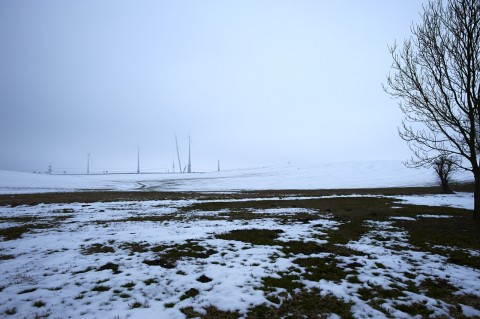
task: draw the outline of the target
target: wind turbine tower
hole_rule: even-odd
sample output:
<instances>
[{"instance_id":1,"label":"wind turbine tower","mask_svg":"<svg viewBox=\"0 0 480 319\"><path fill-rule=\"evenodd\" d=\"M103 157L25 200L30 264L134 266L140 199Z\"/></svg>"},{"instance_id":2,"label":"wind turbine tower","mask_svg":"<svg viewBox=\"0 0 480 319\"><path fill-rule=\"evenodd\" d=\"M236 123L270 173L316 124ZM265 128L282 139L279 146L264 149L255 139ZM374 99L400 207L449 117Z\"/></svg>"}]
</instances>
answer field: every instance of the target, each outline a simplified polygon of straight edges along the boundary
<instances>
[{"instance_id":1,"label":"wind turbine tower","mask_svg":"<svg viewBox=\"0 0 480 319\"><path fill-rule=\"evenodd\" d=\"M190 135L189 137L189 150L188 165L188 173L191 173L191 154L190 149L191 151L190 144L191 144L190 139Z\"/></svg>"},{"instance_id":2,"label":"wind turbine tower","mask_svg":"<svg viewBox=\"0 0 480 319\"><path fill-rule=\"evenodd\" d=\"M87 155L87 174L89 174L89 164L91 159L90 154L89 152Z\"/></svg>"},{"instance_id":3,"label":"wind turbine tower","mask_svg":"<svg viewBox=\"0 0 480 319\"><path fill-rule=\"evenodd\" d=\"M175 139L177 154L178 159L179 167L180 172L182 172L182 168L180 158L179 152L177 138L175 134Z\"/></svg>"},{"instance_id":4,"label":"wind turbine tower","mask_svg":"<svg viewBox=\"0 0 480 319\"><path fill-rule=\"evenodd\" d=\"M137 152L137 174L141 173L140 172L140 153L139 149L140 149L138 145Z\"/></svg>"}]
</instances>

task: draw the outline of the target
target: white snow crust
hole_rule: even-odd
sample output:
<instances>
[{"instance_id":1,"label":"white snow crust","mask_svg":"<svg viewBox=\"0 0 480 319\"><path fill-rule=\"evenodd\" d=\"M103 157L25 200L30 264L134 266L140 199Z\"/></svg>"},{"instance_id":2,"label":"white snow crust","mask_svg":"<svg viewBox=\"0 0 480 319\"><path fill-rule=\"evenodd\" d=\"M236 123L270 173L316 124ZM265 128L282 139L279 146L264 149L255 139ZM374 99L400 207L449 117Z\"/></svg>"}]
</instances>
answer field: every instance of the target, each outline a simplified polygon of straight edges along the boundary
<instances>
[{"instance_id":1,"label":"white snow crust","mask_svg":"<svg viewBox=\"0 0 480 319\"><path fill-rule=\"evenodd\" d=\"M216 235L239 229L263 229L282 230L278 241L312 241L323 245L327 231L337 229L342 222L333 219L328 215L319 220L285 223L275 215L313 214L314 210L295 208L274 208L249 211L269 218L231 220L222 217L229 209L214 211L181 211L199 200L165 200L132 202L48 204L14 207L0 206L0 229L22 224L14 218L32 218L53 226L35 229L14 240L0 242L0 317L13 308L16 312L13 318L35 317L62 318L185 318L181 308L190 307L202 314L209 305L225 311L237 311L243 315L249 308L262 304L273 305L267 297L284 298L286 290L280 288L269 294L260 289L263 277L279 277L282 272L298 274L306 288L318 288L323 296L330 294L352 304L354 318L385 318L385 314L360 298L361 288L405 289L404 296L395 300L387 298L380 306L394 318L414 318L397 307L401 305L423 304L436 316L449 316L451 304L406 290L408 281L418 285L426 279L444 280L457 288L457 293L480 299L480 270L449 263L445 257L415 249L408 244L408 233L394 226L396 221L414 222L421 218L453 218L445 215L423 214L413 217L396 216L387 221L367 221L368 232L358 240L349 242L346 246L362 254L347 256L333 256L345 270L354 263L359 274L355 281L350 275L339 281L309 281L301 276L306 270L294 263L294 259L307 257L302 255L288 256L277 246L255 245L239 241L219 239ZM430 171L409 170L396 162L327 163L303 168L292 167L255 169L195 174L47 175L0 171L0 194L93 190L138 191L142 190L227 192L258 189L284 189L357 188L431 185L436 181ZM173 246L193 243L213 252L205 258L181 258L173 269L148 265L144 261L157 255L149 249L144 252L130 251L127 245L133 243L154 247L158 245ZM471 209L473 204L472 193L460 193L451 195L397 196L398 205L407 204L453 207ZM95 244L111 247L113 251L85 254L85 249ZM480 309L461 304L463 316L480 317ZM118 264L120 273L98 269L108 263ZM157 216L159 221L138 221L144 216ZM199 295L184 298L186 292L195 288ZM480 256L480 249L464 251L472 256ZM211 278L211 282L201 282L197 279L203 275ZM37 308L32 304L42 300L46 305ZM326 257L329 253L318 253L308 257ZM97 286L107 286L107 291L94 291ZM300 199L304 197L288 197L277 200ZM455 251L456 247L438 247ZM338 318L338 314L330 314L329 318ZM161 216L171 216L162 221Z\"/></svg>"},{"instance_id":2,"label":"white snow crust","mask_svg":"<svg viewBox=\"0 0 480 319\"><path fill-rule=\"evenodd\" d=\"M0 216L12 218L8 224L1 224L2 229L16 223L14 217L37 217L46 222L67 216L67 221L46 230L38 229L15 240L0 242L0 254L15 257L0 261L0 280L2 287L0 294L0 315L15 307L18 318L48 314L50 318L186 318L179 309L189 307L200 313L211 304L221 310L245 313L251 307L261 304L272 305L260 288L264 277L279 277L281 272L292 272L293 260L306 257L326 257L328 253L288 256L283 253L280 246L254 245L239 241L218 239L215 235L238 229L283 229L279 241L315 241L322 245L326 240L317 239L331 229L337 229L341 222L333 220L326 214L324 219L286 224L275 218L265 218L246 220L209 219L204 216L219 216L228 210L213 211L206 214L201 211L190 211L187 216L192 219L198 214L199 220L168 219L163 222L124 221L131 217L175 215L185 214L180 209L199 201L182 200L174 201L158 201L97 203L43 204L34 206L0 207ZM369 231L357 241L349 242L346 246L364 254L334 257L345 270L354 262L359 275L356 281L350 280L350 275L339 281L322 280L318 281L300 280L308 288L318 288L322 295L331 294L351 304L354 318L384 318L385 314L372 307L358 296L361 289L405 287L410 280L417 284L428 278L445 280L455 286L459 293L480 297L480 270L448 263L445 257L412 249L407 240L408 234L395 226L393 221L366 221ZM173 269L147 265L143 261L156 255L151 251L129 253L126 243L148 244L152 247L159 245L181 245L192 241L215 252L205 258L181 258ZM448 316L450 304L418 294L407 291L402 299L388 300L381 306L396 318L412 318L408 314L396 309L397 305L423 304L437 316ZM308 214L314 211L296 208L251 210L264 215L304 213ZM88 255L82 254L82 250L94 244L112 247L113 251ZM116 274L109 270L99 271L99 267L110 262L118 264L120 273ZM478 316L480 310L467 306L461 306L465 316ZM200 294L182 300L182 296L193 287ZM100 292L91 290L98 285L108 286L108 291ZM197 280L202 274L213 280L204 284ZM47 305L37 309L31 305L37 301L43 301ZM286 290L278 289L273 295L281 296ZM131 308L134 302L141 304L140 308ZM472 255L480 254L480 250L472 250ZM146 284L150 278L154 283Z\"/></svg>"},{"instance_id":3,"label":"white snow crust","mask_svg":"<svg viewBox=\"0 0 480 319\"><path fill-rule=\"evenodd\" d=\"M372 161L364 162L325 163L308 166L297 167L295 166L233 170L217 172L182 174L117 174L83 175L51 175L13 172L0 170L0 194L31 193L66 191L93 190L97 189L125 191L138 190L181 191L223 191L277 189L324 189L357 188L395 187L412 186L428 186L437 183L431 170L421 169L408 169L401 162L393 161ZM468 173L458 173L455 178L462 181L473 179Z\"/></svg>"}]
</instances>

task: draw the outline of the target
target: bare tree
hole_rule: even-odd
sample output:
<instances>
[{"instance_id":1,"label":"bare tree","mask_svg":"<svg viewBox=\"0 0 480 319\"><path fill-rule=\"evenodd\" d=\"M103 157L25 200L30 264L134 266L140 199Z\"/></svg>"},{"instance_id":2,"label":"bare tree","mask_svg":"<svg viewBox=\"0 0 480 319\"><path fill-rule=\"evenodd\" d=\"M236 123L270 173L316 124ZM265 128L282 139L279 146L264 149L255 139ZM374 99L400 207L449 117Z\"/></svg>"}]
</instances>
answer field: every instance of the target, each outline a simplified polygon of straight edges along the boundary
<instances>
[{"instance_id":1,"label":"bare tree","mask_svg":"<svg viewBox=\"0 0 480 319\"><path fill-rule=\"evenodd\" d=\"M451 156L441 154L435 159L432 164L433 168L436 173L441 185L442 189L444 193L452 193L450 186L451 179L454 172L458 168L457 159Z\"/></svg>"},{"instance_id":2,"label":"bare tree","mask_svg":"<svg viewBox=\"0 0 480 319\"><path fill-rule=\"evenodd\" d=\"M446 0L446 4L440 0L430 0L429 5L424 5L421 22L411 28L412 36L404 42L401 48L395 45L389 49L393 58L392 71L383 89L393 97L400 99L400 108L405 116L399 134L408 144L413 153L409 163L415 166L429 166L442 154L459 158L454 164L457 168L471 171L475 181L474 208L474 217L479 216L480 206L480 36L480 0Z\"/></svg>"}]
</instances>

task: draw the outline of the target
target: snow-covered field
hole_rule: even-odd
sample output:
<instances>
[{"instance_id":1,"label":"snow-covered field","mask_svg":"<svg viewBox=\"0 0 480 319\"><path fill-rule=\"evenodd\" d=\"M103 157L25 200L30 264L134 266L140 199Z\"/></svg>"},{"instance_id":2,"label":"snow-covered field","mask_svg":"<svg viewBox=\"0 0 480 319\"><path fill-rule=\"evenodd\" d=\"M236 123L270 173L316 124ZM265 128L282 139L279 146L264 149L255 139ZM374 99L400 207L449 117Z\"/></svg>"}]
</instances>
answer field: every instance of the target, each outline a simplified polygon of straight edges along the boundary
<instances>
[{"instance_id":1,"label":"snow-covered field","mask_svg":"<svg viewBox=\"0 0 480 319\"><path fill-rule=\"evenodd\" d=\"M0 171L0 194L90 190L148 190L171 191L218 191L241 190L280 189L327 189L350 188L398 187L409 186L428 186L436 183L435 177L432 170L422 169L408 169L399 161L373 161L368 162L322 163L314 165L297 167L293 166L270 168L244 169L205 173L179 174L119 174L97 175L51 175ZM464 172L455 176L459 181L471 180L472 176Z\"/></svg>"},{"instance_id":2,"label":"snow-covered field","mask_svg":"<svg viewBox=\"0 0 480 319\"><path fill-rule=\"evenodd\" d=\"M228 208L215 211L188 210L190 206L202 202L198 200L158 201L97 203L42 204L34 206L0 207L1 228L38 224L20 238L0 242L1 263L0 278L0 315L7 317L11 313L14 318L46 317L51 318L186 318L181 309L190 309L202 314L209 305L224 311L238 311L240 315L261 304L276 305L272 300L288 299L288 291L281 287L269 292L261 290L266 278L279 278L286 274L299 277L298 284L310 288L318 288L322 295L332 295L352 305L351 310L355 318L386 317L385 313L376 309L361 296L364 289L403 289L408 283L420 285L427 280L443 280L459 289L454 293L480 298L480 270L451 264L442 256L416 250L407 242L408 234L394 225L396 220L414 220L418 218L438 218L428 214L411 217L396 216L389 221L366 221L368 231L358 240L348 242L345 247L357 252L349 255L333 255L328 252L306 255L285 253L280 245L265 245L221 238L221 234L236 230L268 229L278 231L278 243L289 243L297 241L322 245L329 242L327 232L337 229L342 223L326 213L320 218L310 220L285 223L280 217L319 213L315 210L298 208L273 208L250 211L259 218L227 219ZM449 315L452 305L420 293L406 291L401 298L385 298L380 306L395 318L412 318L399 308L422 304L435 316ZM306 266L299 266L298 259L306 258L321 261L330 260L346 274L345 278L312 280ZM173 261L158 259L163 254L173 250L184 251L183 257ZM468 316L480 316L480 310L467 305L461 305L461 312ZM467 196L461 196L457 198L457 205L468 206L471 199ZM437 197L430 197L431 204L441 204ZM480 249L467 252L480 257Z\"/></svg>"},{"instance_id":3,"label":"snow-covered field","mask_svg":"<svg viewBox=\"0 0 480 319\"><path fill-rule=\"evenodd\" d=\"M0 318L189 318L206 313L207 308L233 312L230 318L245 317L248 312L261 305L277 308L300 290L317 291L321 298L333 296L349 307L354 318L416 318L411 309L427 312L430 317L450 317L458 315L480 318L480 273L478 269L451 263L446 256L420 250L409 242L409 234L396 223L439 218L454 220L462 213L436 214L429 211L407 216L402 214L402 204L458 207L472 209L472 194L460 193L455 195L398 196L391 209L396 214L386 220L364 220L361 226L367 229L360 237L343 244L331 243L331 235L351 221L336 218L327 210L281 206L281 201L294 200L299 203L309 198L269 198L268 208L253 208L237 211L230 206L239 200L231 199L215 209L196 209L198 204L217 204L223 200L196 199L85 203L41 204L33 206L0 206L0 231L3 238L0 242ZM333 164L300 169L293 167L182 175L135 175L50 176L1 171L0 193L19 193L97 189L126 190L172 190L230 191L242 189L275 189L344 188L428 185L435 181L431 172L408 170L394 161L337 166ZM231 238L229 234L244 231L270 232L275 238L271 243L257 243ZM429 283L441 283L453 289L451 299L433 297L424 292ZM463 253L475 257L480 256L479 249L462 249ZM295 252L294 245L313 247L311 252ZM340 314L334 310L324 315L329 318L338 318ZM292 279L293 289L282 281L285 276ZM321 267L328 267L320 279L316 277ZM259 202L258 197L242 201ZM447 250L457 250L457 247L441 247ZM323 251L321 247L335 247Z\"/></svg>"}]
</instances>

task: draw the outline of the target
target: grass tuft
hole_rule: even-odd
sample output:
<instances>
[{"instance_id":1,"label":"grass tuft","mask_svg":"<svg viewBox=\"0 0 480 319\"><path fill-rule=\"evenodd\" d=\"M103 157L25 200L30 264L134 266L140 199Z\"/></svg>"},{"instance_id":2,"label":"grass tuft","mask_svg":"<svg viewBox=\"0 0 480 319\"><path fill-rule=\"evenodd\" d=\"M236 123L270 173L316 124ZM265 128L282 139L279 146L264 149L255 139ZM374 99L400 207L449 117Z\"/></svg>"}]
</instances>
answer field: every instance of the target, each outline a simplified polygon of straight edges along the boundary
<instances>
[{"instance_id":1,"label":"grass tuft","mask_svg":"<svg viewBox=\"0 0 480 319\"><path fill-rule=\"evenodd\" d=\"M115 249L113 247L105 245L99 243L95 243L86 247L82 246L81 249L81 253L84 255L89 255L99 253L114 253L115 251Z\"/></svg>"},{"instance_id":2,"label":"grass tuft","mask_svg":"<svg viewBox=\"0 0 480 319\"><path fill-rule=\"evenodd\" d=\"M146 242L126 242L119 245L119 246L121 249L130 250L131 253L135 253L135 252L139 253L143 253L148 251L148 246L149 248L150 244Z\"/></svg>"},{"instance_id":3,"label":"grass tuft","mask_svg":"<svg viewBox=\"0 0 480 319\"><path fill-rule=\"evenodd\" d=\"M181 301L190 298L192 298L198 295L199 293L199 291L197 289L193 288L191 288L183 294L180 298Z\"/></svg>"},{"instance_id":4,"label":"grass tuft","mask_svg":"<svg viewBox=\"0 0 480 319\"><path fill-rule=\"evenodd\" d=\"M213 279L205 275L203 275L201 276L196 279L198 282L205 283L211 282Z\"/></svg>"},{"instance_id":5,"label":"grass tuft","mask_svg":"<svg viewBox=\"0 0 480 319\"><path fill-rule=\"evenodd\" d=\"M159 283L158 282L155 278L151 278L147 279L143 281L145 285L149 286L150 285L155 283Z\"/></svg>"},{"instance_id":6,"label":"grass tuft","mask_svg":"<svg viewBox=\"0 0 480 319\"><path fill-rule=\"evenodd\" d=\"M114 274L118 274L122 272L117 269L119 269L119 265L111 262L109 262L99 267L97 270L98 271L108 270L112 270L113 275Z\"/></svg>"},{"instance_id":7,"label":"grass tuft","mask_svg":"<svg viewBox=\"0 0 480 319\"><path fill-rule=\"evenodd\" d=\"M148 260L144 260L143 263L148 265L151 266L159 266L168 269L172 269L176 267L176 262L173 260L172 260L165 258L161 257L159 258Z\"/></svg>"},{"instance_id":8,"label":"grass tuft","mask_svg":"<svg viewBox=\"0 0 480 319\"><path fill-rule=\"evenodd\" d=\"M35 301L33 304L33 306L38 308L43 307L47 304L41 300L37 300L39 301Z\"/></svg>"},{"instance_id":9,"label":"grass tuft","mask_svg":"<svg viewBox=\"0 0 480 319\"><path fill-rule=\"evenodd\" d=\"M128 288L126 289L130 290L137 284L131 281L127 283L126 283L120 286L123 288Z\"/></svg>"},{"instance_id":10,"label":"grass tuft","mask_svg":"<svg viewBox=\"0 0 480 319\"><path fill-rule=\"evenodd\" d=\"M17 309L14 307L12 308L7 308L4 313L6 314L4 315L13 315L17 313Z\"/></svg>"},{"instance_id":11,"label":"grass tuft","mask_svg":"<svg viewBox=\"0 0 480 319\"><path fill-rule=\"evenodd\" d=\"M37 290L37 288L31 288L23 290L17 293L20 295L21 294L25 294L33 292Z\"/></svg>"},{"instance_id":12,"label":"grass tuft","mask_svg":"<svg viewBox=\"0 0 480 319\"><path fill-rule=\"evenodd\" d=\"M98 285L94 287L93 286L92 291L103 292L107 291L111 289L111 287L102 285Z\"/></svg>"}]
</instances>

